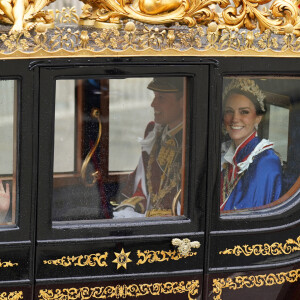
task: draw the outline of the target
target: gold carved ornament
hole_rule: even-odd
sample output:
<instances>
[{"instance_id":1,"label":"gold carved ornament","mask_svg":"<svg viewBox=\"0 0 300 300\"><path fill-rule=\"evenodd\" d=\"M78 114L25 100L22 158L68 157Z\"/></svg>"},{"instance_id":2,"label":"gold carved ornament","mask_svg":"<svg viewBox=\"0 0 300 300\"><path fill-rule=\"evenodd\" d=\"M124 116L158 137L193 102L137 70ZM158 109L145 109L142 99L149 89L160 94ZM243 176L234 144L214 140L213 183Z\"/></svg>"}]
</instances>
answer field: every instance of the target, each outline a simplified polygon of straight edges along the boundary
<instances>
[{"instance_id":1,"label":"gold carved ornament","mask_svg":"<svg viewBox=\"0 0 300 300\"><path fill-rule=\"evenodd\" d=\"M52 26L54 22L54 18L52 14L41 10L46 6L55 1L56 0L28 0L30 1L22 0L16 0L12 1L6 0L0 0L0 22L6 24L13 24L10 33L21 32L25 29L30 30L34 27L36 22L38 22Z\"/></svg>"},{"instance_id":2,"label":"gold carved ornament","mask_svg":"<svg viewBox=\"0 0 300 300\"><path fill-rule=\"evenodd\" d=\"M239 245L234 246L234 248L230 249L226 249L222 251L219 252L219 254L224 255L233 255L238 256L242 255L249 256L253 255L257 256L261 255L266 256L273 255L273 256L285 254L286 255L290 254L296 251L300 251L300 236L298 236L296 240L290 239L286 240L286 243L284 244L277 242L275 242L271 244L266 243L264 244L246 245L241 246Z\"/></svg>"},{"instance_id":3,"label":"gold carved ornament","mask_svg":"<svg viewBox=\"0 0 300 300\"><path fill-rule=\"evenodd\" d=\"M100 115L100 110L97 108L93 108L91 114L92 117L97 119L98 121L98 135L95 143L92 148L87 155L82 164L81 171L81 177L86 186L90 186L94 185L101 176L100 172L98 170L89 175L92 177L92 182L88 182L88 180L86 174L89 163L97 148L100 142L101 137L102 133L102 127Z\"/></svg>"},{"instance_id":4,"label":"gold carved ornament","mask_svg":"<svg viewBox=\"0 0 300 300\"><path fill-rule=\"evenodd\" d=\"M181 240L179 238L176 238L172 239L172 245L178 247L178 252L184 257L186 257L190 255L192 247L193 248L198 248L200 247L200 243L198 241L194 241L192 242L187 238L185 238Z\"/></svg>"},{"instance_id":5,"label":"gold carved ornament","mask_svg":"<svg viewBox=\"0 0 300 300\"><path fill-rule=\"evenodd\" d=\"M191 300L195 300L194 296L198 294L200 285L198 280L191 280L193 281L168 282L164 283L142 284L137 284L109 286L102 286L90 288L89 287L54 289L56 290L47 289L39 290L38 300L62 300L66 299L79 300L83 299L87 300L98 299L124 298L131 297L140 297L148 295L155 296L167 295L174 294L174 295L187 293L188 299Z\"/></svg>"},{"instance_id":6,"label":"gold carved ornament","mask_svg":"<svg viewBox=\"0 0 300 300\"><path fill-rule=\"evenodd\" d=\"M24 299L23 296L23 292L21 291L15 291L11 292L4 292L0 293L0 299L3 300L17 300Z\"/></svg>"},{"instance_id":7,"label":"gold carved ornament","mask_svg":"<svg viewBox=\"0 0 300 300\"><path fill-rule=\"evenodd\" d=\"M45 264L58 266L59 265L65 267L76 266L83 267L87 266L94 267L96 266L101 267L107 267L107 265L106 260L108 256L108 255L107 251L103 254L99 253L87 255L73 256L64 256L61 258L54 260L44 260L43 263Z\"/></svg>"},{"instance_id":8,"label":"gold carved ornament","mask_svg":"<svg viewBox=\"0 0 300 300\"><path fill-rule=\"evenodd\" d=\"M120 24L120 19L130 19L149 24L171 24L177 22L193 27L197 24L207 25L213 21L225 28L246 28L253 31L258 26L262 33L266 29L275 30L284 35L286 26L292 26L292 32L299 36L300 22L298 14L298 1L292 0L234 0L234 7L229 0L130 0L80 0L91 7L92 12L89 14L84 14L83 18L92 19L97 15L96 21L108 27L112 24ZM259 9L259 6L272 2L270 9ZM220 7L222 13L216 13L216 6Z\"/></svg>"},{"instance_id":9,"label":"gold carved ornament","mask_svg":"<svg viewBox=\"0 0 300 300\"><path fill-rule=\"evenodd\" d=\"M213 280L213 295L214 293L213 300L222 300L222 295L223 289L228 288L233 291L244 288L250 288L257 287L278 285L283 284L286 282L293 283L299 280L300 276L300 269L295 269L297 270L292 270L288 272L282 272L274 274L273 273L260 275L240 276L224 278L218 278Z\"/></svg>"}]
</instances>

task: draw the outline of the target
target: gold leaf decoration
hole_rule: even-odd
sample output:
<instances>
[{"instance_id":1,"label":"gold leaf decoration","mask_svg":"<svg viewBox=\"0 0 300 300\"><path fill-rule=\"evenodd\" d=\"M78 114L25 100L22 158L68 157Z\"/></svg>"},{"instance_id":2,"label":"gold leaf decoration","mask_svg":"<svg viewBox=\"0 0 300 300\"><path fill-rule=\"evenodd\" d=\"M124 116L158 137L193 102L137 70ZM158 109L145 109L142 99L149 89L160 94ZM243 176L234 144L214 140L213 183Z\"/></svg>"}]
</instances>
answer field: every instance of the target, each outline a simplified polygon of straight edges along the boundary
<instances>
[{"instance_id":1,"label":"gold leaf decoration","mask_svg":"<svg viewBox=\"0 0 300 300\"><path fill-rule=\"evenodd\" d=\"M94 254L87 255L73 256L64 256L61 258L54 260L44 260L43 262L44 264L60 266L66 267L75 266L83 267L87 266L92 267L107 267L107 265L106 260L108 256L108 255L107 251L103 254L98 253Z\"/></svg>"},{"instance_id":2,"label":"gold leaf decoration","mask_svg":"<svg viewBox=\"0 0 300 300\"><path fill-rule=\"evenodd\" d=\"M300 269L295 269L297 270L292 270L288 272L282 272L275 274L272 273L268 274L258 275L242 276L238 276L231 278L232 277L224 278L218 278L213 280L213 288L214 300L222 300L222 295L223 289L228 288L234 291L243 288L249 288L267 286L277 285L282 284L286 282L293 283L299 280L300 276Z\"/></svg>"},{"instance_id":3,"label":"gold leaf decoration","mask_svg":"<svg viewBox=\"0 0 300 300\"><path fill-rule=\"evenodd\" d=\"M286 240L286 243L284 244L277 242L275 242L271 244L266 243L264 244L246 245L241 246L239 245L234 246L234 248L230 249L225 249L224 251L220 251L219 254L228 255L233 255L238 256L242 255L249 256L253 255L258 256L260 255L265 256L288 255L296 251L300 251L300 235L296 240L290 239Z\"/></svg>"},{"instance_id":4,"label":"gold leaf decoration","mask_svg":"<svg viewBox=\"0 0 300 300\"><path fill-rule=\"evenodd\" d=\"M257 54L273 56L277 53L287 56L298 56L300 49L300 38L295 35L294 26L290 24L285 26L283 35L279 35L276 30L267 29L262 33L256 30L251 31L228 27L224 28L213 21L207 27L198 25L191 28L181 25L169 26L171 27L149 25L133 22L127 22L123 30L112 28L97 29L89 26L82 30L80 26L68 25L59 25L52 29L43 24L36 25L34 30L11 34L7 31L0 34L0 58L29 57L65 56L76 55L94 56L121 55L125 52L125 55L156 55L158 51L168 56L179 55L214 55L234 55L238 54L252 56Z\"/></svg>"},{"instance_id":5,"label":"gold leaf decoration","mask_svg":"<svg viewBox=\"0 0 300 300\"><path fill-rule=\"evenodd\" d=\"M18 263L12 263L11 261L3 262L0 260L0 268L4 268L18 266Z\"/></svg>"},{"instance_id":6,"label":"gold leaf decoration","mask_svg":"<svg viewBox=\"0 0 300 300\"><path fill-rule=\"evenodd\" d=\"M76 300L87 299L85 300L94 299L102 299L134 297L139 297L149 295L156 296L174 294L182 294L187 293L188 299L193 300L193 296L198 295L198 290L200 286L198 280L174 282L159 283L147 284L137 284L109 286L102 286L90 288L89 287L73 288L67 288L51 290L52 289L43 289L39 291L38 299L43 300L56 300L69 299Z\"/></svg>"},{"instance_id":7,"label":"gold leaf decoration","mask_svg":"<svg viewBox=\"0 0 300 300\"><path fill-rule=\"evenodd\" d=\"M0 299L3 300L15 300L24 299L23 296L23 292L21 291L15 291L11 292L2 292L0 295Z\"/></svg>"},{"instance_id":8,"label":"gold leaf decoration","mask_svg":"<svg viewBox=\"0 0 300 300\"><path fill-rule=\"evenodd\" d=\"M59 23L64 24L71 23L78 24L79 20L79 15L78 17L77 11L75 7L64 7L60 10L56 9L56 19Z\"/></svg>"},{"instance_id":9,"label":"gold leaf decoration","mask_svg":"<svg viewBox=\"0 0 300 300\"><path fill-rule=\"evenodd\" d=\"M137 255L139 259L137 263L135 264L140 265L147 263L162 262L172 260L176 260L176 261L181 259L197 255L197 252L190 252L187 256L183 256L176 250L170 251L172 250L166 251L163 250L161 251L146 250L142 252L143 251L137 250Z\"/></svg>"},{"instance_id":10,"label":"gold leaf decoration","mask_svg":"<svg viewBox=\"0 0 300 300\"><path fill-rule=\"evenodd\" d=\"M290 0L253 0L233 1L234 5L228 0L174 0L166 2L151 0L128 1L108 0L80 0L90 7L92 12L97 12L97 18L95 18L95 13L83 13L85 19L95 20L103 26L109 27L113 24L121 24L121 19L129 19L148 24L174 24L177 22L192 27L198 24L207 25L214 21L223 28L232 29L246 28L250 30L258 28L263 32L266 29L277 30L280 34L284 34L285 27L289 25L296 26L293 30L295 35L299 34L299 21L297 2ZM271 3L270 9L266 9L263 5ZM223 13L217 13L215 7L219 7Z\"/></svg>"}]
</instances>

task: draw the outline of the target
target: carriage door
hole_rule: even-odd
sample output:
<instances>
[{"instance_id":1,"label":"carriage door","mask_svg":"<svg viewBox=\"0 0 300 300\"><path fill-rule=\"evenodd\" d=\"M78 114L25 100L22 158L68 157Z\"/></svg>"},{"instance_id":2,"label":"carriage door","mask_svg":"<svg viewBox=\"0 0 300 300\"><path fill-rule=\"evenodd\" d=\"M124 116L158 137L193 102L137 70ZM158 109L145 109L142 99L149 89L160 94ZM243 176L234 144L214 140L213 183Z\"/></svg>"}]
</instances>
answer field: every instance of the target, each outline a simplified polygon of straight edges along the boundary
<instances>
[{"instance_id":1,"label":"carriage door","mask_svg":"<svg viewBox=\"0 0 300 300\"><path fill-rule=\"evenodd\" d=\"M34 223L34 215L31 202L31 194L35 191L31 189L32 181L32 168L34 151L32 146L33 126L34 119L31 109L33 105L32 74L28 74L28 64L21 61L2 61L0 67L0 204L0 238L1 242L0 255L0 299L31 299L34 279L33 275L34 267L34 241L34 232L31 228Z\"/></svg>"},{"instance_id":2,"label":"carriage door","mask_svg":"<svg viewBox=\"0 0 300 300\"><path fill-rule=\"evenodd\" d=\"M35 299L98 299L135 297L177 299L195 299L201 297L202 289L204 245L204 208L206 188L207 122L209 64L180 65L175 62L151 65L150 61L136 64L133 59L130 65L119 59L118 64L105 61L76 61L76 65L69 61L50 62L40 68L40 105L37 238Z\"/></svg>"}]
</instances>

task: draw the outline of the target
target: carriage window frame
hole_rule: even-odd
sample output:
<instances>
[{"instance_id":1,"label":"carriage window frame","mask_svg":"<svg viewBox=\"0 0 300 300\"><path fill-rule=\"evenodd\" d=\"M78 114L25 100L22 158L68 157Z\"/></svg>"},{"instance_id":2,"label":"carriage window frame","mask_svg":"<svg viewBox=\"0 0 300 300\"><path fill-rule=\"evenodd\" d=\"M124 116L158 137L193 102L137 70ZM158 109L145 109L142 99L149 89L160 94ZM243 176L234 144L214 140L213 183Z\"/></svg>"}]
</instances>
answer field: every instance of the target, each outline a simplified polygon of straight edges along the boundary
<instances>
[{"instance_id":1,"label":"carriage window frame","mask_svg":"<svg viewBox=\"0 0 300 300\"><path fill-rule=\"evenodd\" d=\"M133 235L142 235L144 228L149 227L152 234L160 234L176 232L195 232L203 231L204 225L204 218L200 218L203 214L205 203L207 171L207 139L205 134L199 134L199 127L207 133L208 127L208 114L209 91L208 76L211 62L202 62L178 64L163 63L159 65L152 59L142 64L134 64L126 62L117 65L113 62L108 64L99 59L93 61L93 65L81 63L79 67L68 67L60 68L61 61L57 61L57 69L55 64L40 67L40 78L41 86L39 94L40 103L39 150L39 183L38 198L39 204L37 213L39 230L37 238L42 240L50 238L57 239L87 237L83 234L87 229L95 237L100 236L104 238L114 235L117 228L124 230L131 230ZM55 94L55 81L61 79L87 79L91 78L100 79L132 77L155 77L162 76L188 77L188 95L186 128L187 134L185 143L187 147L185 160L189 162L192 156L198 168L192 170L187 163L185 167L184 216L173 218L145 218L137 223L135 218L122 221L112 219L108 222L104 220L89 220L81 222L57 222L52 220L52 211L53 169L54 106ZM197 112L201 114L201 118L197 117ZM198 180L199 173L203 180ZM48 137L44 136L47 131ZM51 129L49 138L49 128ZM194 144L189 143L193 140ZM198 134L201 138L197 138Z\"/></svg>"},{"instance_id":2,"label":"carriage window frame","mask_svg":"<svg viewBox=\"0 0 300 300\"><path fill-rule=\"evenodd\" d=\"M19 131L20 117L20 106L21 84L21 78L16 76L10 77L4 76L0 76L0 81L12 81L14 90L13 94L13 115L12 113L13 120L12 127L13 141L12 145L13 149L12 160L12 174L0 174L0 178L3 182L4 189L6 189L4 182L9 182L10 196L10 207L7 214L11 214L9 220L1 224L0 225L0 230L5 230L10 227L17 228L19 219L19 204L18 189L19 179L18 181L19 172L17 167L19 163L19 145L20 135Z\"/></svg>"},{"instance_id":3,"label":"carriage window frame","mask_svg":"<svg viewBox=\"0 0 300 300\"><path fill-rule=\"evenodd\" d=\"M273 218L273 216L288 212L294 208L292 207L298 206L300 202L300 173L296 180L288 190L276 200L269 204L257 207L247 209L233 210L225 211L221 212L218 205L218 218L222 221L226 221L260 220ZM220 99L219 103L220 107L221 121L223 117L223 104L222 97L224 86L224 79L242 78L249 79L279 79L298 79L300 82L300 74L293 76L284 72L275 75L269 74L271 73L265 74L263 72L247 73L248 74L225 72L220 76L218 98ZM279 94L267 92L267 99L266 103L269 114L270 112L268 107L274 103L274 95L278 100L278 107L289 108L289 116L290 114L290 103L287 103L287 96ZM219 130L220 138L219 157L221 157L221 143L223 135L222 130ZM289 118L289 123L288 128L290 133L291 127ZM222 120L218 125L222 126ZM219 182L219 190L220 192L220 179ZM273 100L268 100L273 97ZM269 126L269 119L268 124Z\"/></svg>"}]
</instances>

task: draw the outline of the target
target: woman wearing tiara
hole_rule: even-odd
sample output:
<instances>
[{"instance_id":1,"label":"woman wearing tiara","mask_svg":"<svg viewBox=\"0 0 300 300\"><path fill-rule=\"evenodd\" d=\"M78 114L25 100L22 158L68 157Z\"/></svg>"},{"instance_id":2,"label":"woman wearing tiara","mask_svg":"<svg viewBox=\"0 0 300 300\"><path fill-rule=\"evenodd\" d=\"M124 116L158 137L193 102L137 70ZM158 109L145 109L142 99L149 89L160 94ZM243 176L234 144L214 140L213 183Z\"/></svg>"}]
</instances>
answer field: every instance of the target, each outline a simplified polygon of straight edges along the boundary
<instances>
[{"instance_id":1,"label":"woman wearing tiara","mask_svg":"<svg viewBox=\"0 0 300 300\"><path fill-rule=\"evenodd\" d=\"M281 193L282 179L282 173L280 160L273 150L273 143L265 139L260 139L257 135L258 126L266 112L264 100L265 96L253 80L245 79L233 79L225 89L223 96L224 105L223 118L225 129L231 140L222 144L222 162L221 185L221 196L220 211L244 209L258 207L269 203L279 198Z\"/></svg>"}]
</instances>

